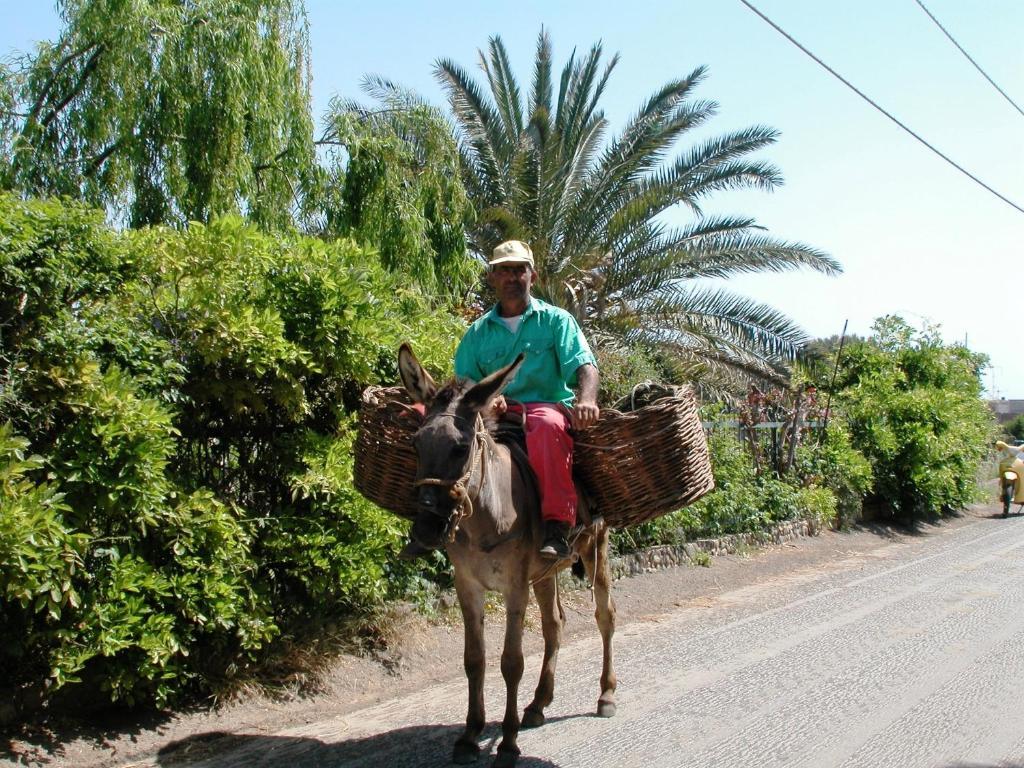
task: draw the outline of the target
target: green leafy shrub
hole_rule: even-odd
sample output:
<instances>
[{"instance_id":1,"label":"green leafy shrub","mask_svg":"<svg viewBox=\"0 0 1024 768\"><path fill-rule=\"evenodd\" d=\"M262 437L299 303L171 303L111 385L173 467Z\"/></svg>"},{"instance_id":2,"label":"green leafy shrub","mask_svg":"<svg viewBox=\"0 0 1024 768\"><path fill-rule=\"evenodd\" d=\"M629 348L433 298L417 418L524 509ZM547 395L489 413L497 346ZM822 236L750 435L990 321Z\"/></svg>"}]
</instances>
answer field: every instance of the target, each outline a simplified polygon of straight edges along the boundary
<instances>
[{"instance_id":1,"label":"green leafy shrub","mask_svg":"<svg viewBox=\"0 0 1024 768\"><path fill-rule=\"evenodd\" d=\"M830 488L817 487L797 488L798 496L797 506L800 519L812 520L824 528L835 527L838 516L838 498Z\"/></svg>"},{"instance_id":2,"label":"green leafy shrub","mask_svg":"<svg viewBox=\"0 0 1024 768\"><path fill-rule=\"evenodd\" d=\"M848 420L852 444L871 462L874 479L873 499L893 514L913 520L963 508L976 499L976 470L986 454L994 432L993 416L981 398L980 374L986 360L962 347L944 345L934 330L914 331L896 316L877 320L873 339L851 346L840 375L837 399Z\"/></svg>"},{"instance_id":3,"label":"green leafy shrub","mask_svg":"<svg viewBox=\"0 0 1024 768\"><path fill-rule=\"evenodd\" d=\"M82 598L75 584L82 572L87 536L71 531L63 519L69 508L53 482L34 482L31 476L42 468L44 460L38 455L26 456L29 441L12 433L11 425L0 425L0 596L0 616L3 628L3 642L0 646L0 669L4 680L16 683L33 677L42 678L50 671L46 648L60 629L62 615L81 606Z\"/></svg>"},{"instance_id":4,"label":"green leafy shrub","mask_svg":"<svg viewBox=\"0 0 1024 768\"><path fill-rule=\"evenodd\" d=\"M648 381L659 382L668 380L653 355L642 346L625 346L610 339L598 339L594 340L603 342L594 346L600 368L601 404L610 406L622 398L629 396L637 384Z\"/></svg>"},{"instance_id":5,"label":"green leafy shrub","mask_svg":"<svg viewBox=\"0 0 1024 768\"><path fill-rule=\"evenodd\" d=\"M448 372L462 321L438 311L379 263L374 252L343 238L330 243L293 235L267 235L233 217L179 232L160 228L117 234L105 229L99 216L79 206L4 198L0 211L0 329L5 333L0 367L0 439L0 468L7 465L0 521L1 667L14 687L44 689L44 697L70 683L103 688L117 701L165 703L215 686L260 662L278 637L295 637L312 615L361 613L422 584L423 574L396 559L407 524L367 502L351 486L352 415L365 384L396 380L395 353L400 340L411 340L427 365L441 377ZM431 576L447 580L446 567L436 562Z\"/></svg>"},{"instance_id":6,"label":"green leafy shrub","mask_svg":"<svg viewBox=\"0 0 1024 768\"><path fill-rule=\"evenodd\" d=\"M283 518L269 539L268 548L282 558L291 558L290 576L301 580L306 597L303 606L327 604L349 609L378 605L389 599L406 596L417 587L423 575L423 564L398 560L398 552L407 540L409 523L373 504L353 489L353 446L355 424L345 424L338 437L311 439L304 457L305 471L291 479L297 510L309 509L313 520L322 521L312 528L300 517ZM433 572L441 581L447 581L446 568Z\"/></svg>"},{"instance_id":7,"label":"green leafy shrub","mask_svg":"<svg viewBox=\"0 0 1024 768\"><path fill-rule=\"evenodd\" d=\"M873 476L870 462L852 446L848 430L842 420L834 419L828 423L824 437L804 442L797 448L796 473L806 485L827 488L833 493L836 501L836 525L841 528L847 528L861 518L864 498L873 488Z\"/></svg>"},{"instance_id":8,"label":"green leafy shrub","mask_svg":"<svg viewBox=\"0 0 1024 768\"><path fill-rule=\"evenodd\" d=\"M676 545L697 539L737 533L754 533L766 530L777 523L797 519L811 519L823 525L831 525L836 517L838 502L831 489L820 487L805 487L766 475L758 476L746 450L732 431L725 429L712 430L708 439L715 484L714 490L688 507L639 525L615 532L613 542L618 553L661 544Z\"/></svg>"},{"instance_id":9,"label":"green leafy shrub","mask_svg":"<svg viewBox=\"0 0 1024 768\"><path fill-rule=\"evenodd\" d=\"M1015 417L1002 426L1002 430L1016 439L1024 439L1024 413Z\"/></svg>"},{"instance_id":10,"label":"green leafy shrub","mask_svg":"<svg viewBox=\"0 0 1024 768\"><path fill-rule=\"evenodd\" d=\"M102 342L91 332L87 318L101 314L99 310L136 271L123 242L104 226L102 213L83 206L43 200L29 203L0 192L0 380L0 407L16 433L33 435L33 447L39 454L53 437L53 430L68 417L61 398L65 373L79 357L87 357Z\"/></svg>"}]
</instances>

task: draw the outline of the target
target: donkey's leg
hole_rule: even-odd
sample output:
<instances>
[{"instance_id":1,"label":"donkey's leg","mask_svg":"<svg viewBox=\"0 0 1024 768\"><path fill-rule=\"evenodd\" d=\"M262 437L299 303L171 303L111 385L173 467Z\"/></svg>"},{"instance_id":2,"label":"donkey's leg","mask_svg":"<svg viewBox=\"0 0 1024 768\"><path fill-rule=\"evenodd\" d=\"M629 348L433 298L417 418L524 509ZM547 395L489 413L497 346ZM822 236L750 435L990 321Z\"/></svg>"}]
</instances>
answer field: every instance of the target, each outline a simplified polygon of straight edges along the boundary
<instances>
[{"instance_id":1,"label":"donkey's leg","mask_svg":"<svg viewBox=\"0 0 1024 768\"><path fill-rule=\"evenodd\" d=\"M484 588L474 581L462 578L456 568L455 584L464 624L464 667L468 683L468 706L465 730L455 743L453 757L454 763L465 764L476 761L480 752L478 741L485 725L484 686L485 664L484 609Z\"/></svg>"},{"instance_id":2,"label":"donkey's leg","mask_svg":"<svg viewBox=\"0 0 1024 768\"><path fill-rule=\"evenodd\" d=\"M554 576L550 576L535 583L534 591L541 614L544 643L544 654L539 681L533 699L524 712L522 726L528 728L540 726L544 723L544 709L553 701L556 663L565 619L559 600Z\"/></svg>"},{"instance_id":3,"label":"donkey's leg","mask_svg":"<svg viewBox=\"0 0 1024 768\"><path fill-rule=\"evenodd\" d=\"M615 693L617 682L613 667L612 641L616 622L616 609L610 592L611 576L608 555L609 528L603 527L589 542L582 547L581 555L588 577L593 585L596 605L595 616L603 640L603 659L601 679L601 694L598 701L597 715L601 717L612 717L616 711Z\"/></svg>"},{"instance_id":4,"label":"donkey's leg","mask_svg":"<svg viewBox=\"0 0 1024 768\"><path fill-rule=\"evenodd\" d=\"M520 753L517 743L520 722L518 712L518 690L524 667L522 641L525 613L529 597L528 585L525 579L519 587L514 586L505 594L506 610L506 622L504 646L501 658L501 670L506 686L506 707L502 724L503 735L494 764L495 768L511 768L515 763Z\"/></svg>"}]
</instances>

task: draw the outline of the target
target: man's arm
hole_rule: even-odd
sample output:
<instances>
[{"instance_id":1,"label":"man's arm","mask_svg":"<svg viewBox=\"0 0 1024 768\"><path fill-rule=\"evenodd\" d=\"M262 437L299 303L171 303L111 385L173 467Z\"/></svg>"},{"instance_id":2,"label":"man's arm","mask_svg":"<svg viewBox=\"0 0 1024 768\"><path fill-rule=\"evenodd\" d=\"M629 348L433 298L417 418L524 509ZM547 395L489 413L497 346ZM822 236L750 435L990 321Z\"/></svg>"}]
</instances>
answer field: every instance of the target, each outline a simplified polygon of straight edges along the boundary
<instances>
[{"instance_id":1,"label":"man's arm","mask_svg":"<svg viewBox=\"0 0 1024 768\"><path fill-rule=\"evenodd\" d=\"M1009 455L1013 455L1018 456L1022 453L1024 453L1024 449L1016 446L1010 445L998 439L995 444L997 449L1002 451Z\"/></svg>"},{"instance_id":2,"label":"man's arm","mask_svg":"<svg viewBox=\"0 0 1024 768\"><path fill-rule=\"evenodd\" d=\"M574 429L581 430L590 426L598 420L600 412L597 402L597 397L599 385L599 376L597 368L589 362L577 367L576 374L579 392L574 404L572 414L572 425Z\"/></svg>"}]
</instances>

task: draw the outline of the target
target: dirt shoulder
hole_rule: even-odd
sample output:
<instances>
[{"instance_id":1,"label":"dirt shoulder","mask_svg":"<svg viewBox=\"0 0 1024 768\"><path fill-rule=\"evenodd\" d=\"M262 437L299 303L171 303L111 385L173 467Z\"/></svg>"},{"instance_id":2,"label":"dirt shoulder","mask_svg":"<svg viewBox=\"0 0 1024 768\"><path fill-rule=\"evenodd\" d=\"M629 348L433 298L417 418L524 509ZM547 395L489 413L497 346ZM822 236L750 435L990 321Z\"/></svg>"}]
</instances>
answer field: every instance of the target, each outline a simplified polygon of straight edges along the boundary
<instances>
[{"instance_id":1,"label":"dirt shoulder","mask_svg":"<svg viewBox=\"0 0 1024 768\"><path fill-rule=\"evenodd\" d=\"M396 615L393 629L394 645L374 656L339 654L309 694L274 697L256 693L217 708L142 717L122 712L93 716L52 718L7 735L0 750L0 765L43 765L58 768L90 768L125 767L161 752L161 763L186 762L230 742L234 734L268 734L298 725L349 713L384 700L400 697L429 684L462 676L462 629L454 607L450 616L429 620L412 612ZM842 561L871 554L881 548L999 514L995 506L979 506L959 517L913 532L888 526L866 526L847 533L828 532L787 543L714 558L709 567L681 566L616 580L613 590L620 629L634 622L652 621L683 606L709 605L728 592L805 572L829 568ZM596 632L590 594L584 587L562 592L567 619L565 644ZM500 606L493 606L487 621L489 668L495 669L504 628ZM542 650L537 609L531 604L523 650L529 655Z\"/></svg>"}]
</instances>

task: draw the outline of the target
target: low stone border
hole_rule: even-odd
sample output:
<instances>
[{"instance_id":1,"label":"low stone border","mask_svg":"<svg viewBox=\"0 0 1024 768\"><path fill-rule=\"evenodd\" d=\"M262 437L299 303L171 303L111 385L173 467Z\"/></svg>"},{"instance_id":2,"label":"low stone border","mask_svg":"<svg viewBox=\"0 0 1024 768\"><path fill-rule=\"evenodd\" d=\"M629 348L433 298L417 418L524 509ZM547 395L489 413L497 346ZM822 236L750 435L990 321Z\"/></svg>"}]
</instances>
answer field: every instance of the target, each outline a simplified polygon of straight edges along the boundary
<instances>
[{"instance_id":1,"label":"low stone border","mask_svg":"<svg viewBox=\"0 0 1024 768\"><path fill-rule=\"evenodd\" d=\"M730 534L718 538L700 539L680 545L662 545L626 555L613 557L610 564L613 579L691 563L701 551L712 557L733 553L741 549L772 544L781 544L795 539L818 535L821 527L817 521L804 519L778 523L768 530L754 533Z\"/></svg>"}]
</instances>

